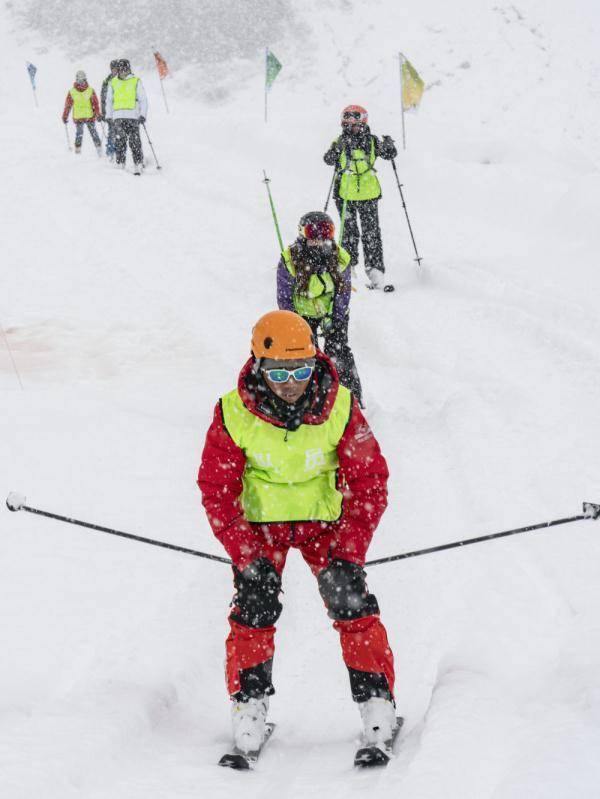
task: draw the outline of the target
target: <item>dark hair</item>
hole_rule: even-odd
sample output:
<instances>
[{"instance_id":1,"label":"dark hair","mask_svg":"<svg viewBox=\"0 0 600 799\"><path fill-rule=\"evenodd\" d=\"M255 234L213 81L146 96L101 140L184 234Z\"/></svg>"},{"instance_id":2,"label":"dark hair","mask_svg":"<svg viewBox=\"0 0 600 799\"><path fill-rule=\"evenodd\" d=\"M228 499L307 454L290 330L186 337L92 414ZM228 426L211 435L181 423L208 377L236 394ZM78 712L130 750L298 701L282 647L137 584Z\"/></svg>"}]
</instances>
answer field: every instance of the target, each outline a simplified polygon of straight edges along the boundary
<instances>
[{"instance_id":1,"label":"dark hair","mask_svg":"<svg viewBox=\"0 0 600 799\"><path fill-rule=\"evenodd\" d=\"M309 283L311 277L315 272L315 264L309 257L309 249L304 240L298 239L290 248L290 256L295 269L296 291L300 294L307 294ZM332 279L336 292L342 291L343 287L343 279L342 274L339 269L338 251L338 246L334 240L326 264L326 268Z\"/></svg>"}]
</instances>

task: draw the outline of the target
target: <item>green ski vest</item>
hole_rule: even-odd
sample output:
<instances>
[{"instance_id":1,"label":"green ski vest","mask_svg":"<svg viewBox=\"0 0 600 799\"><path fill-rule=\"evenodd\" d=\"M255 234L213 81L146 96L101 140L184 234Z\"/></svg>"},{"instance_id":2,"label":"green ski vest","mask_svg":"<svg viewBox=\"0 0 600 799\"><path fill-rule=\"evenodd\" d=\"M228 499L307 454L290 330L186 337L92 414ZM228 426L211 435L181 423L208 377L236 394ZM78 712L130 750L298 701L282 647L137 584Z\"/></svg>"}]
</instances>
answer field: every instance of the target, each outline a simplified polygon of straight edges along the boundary
<instances>
[{"instance_id":1,"label":"green ski vest","mask_svg":"<svg viewBox=\"0 0 600 799\"><path fill-rule=\"evenodd\" d=\"M89 119L94 116L91 100L93 89L89 86L81 92L73 87L70 91L70 95L73 101L73 120Z\"/></svg>"},{"instance_id":2,"label":"green ski vest","mask_svg":"<svg viewBox=\"0 0 600 799\"><path fill-rule=\"evenodd\" d=\"M132 76L124 80L114 76L110 82L113 89L113 108L115 111L122 110L131 110L135 109L136 105L137 85L139 78Z\"/></svg>"},{"instance_id":3,"label":"green ski vest","mask_svg":"<svg viewBox=\"0 0 600 799\"><path fill-rule=\"evenodd\" d=\"M293 300L296 313L307 318L323 318L331 315L333 311L333 304L335 293L335 286L329 271L320 275L314 274L310 277L306 293L294 292ZM340 246L338 246L338 255L339 271L344 272L351 260L350 254ZM296 271L289 246L283 253L284 262L290 274L295 277Z\"/></svg>"},{"instance_id":4,"label":"green ski vest","mask_svg":"<svg viewBox=\"0 0 600 799\"><path fill-rule=\"evenodd\" d=\"M371 200L381 197L381 188L374 167L376 159L374 140L372 136L369 158L362 149L356 149L351 152L349 167L346 151L342 150L339 161L340 167L342 172L338 196L349 201Z\"/></svg>"},{"instance_id":5,"label":"green ski vest","mask_svg":"<svg viewBox=\"0 0 600 799\"><path fill-rule=\"evenodd\" d=\"M324 423L315 425L303 424L294 432L274 425L256 416L245 407L236 388L220 399L225 427L236 445L242 449L246 457L241 503L247 520L256 523L304 521L335 521L341 516L343 496L336 486L338 464L337 447L349 420L352 404L352 395L345 387L339 386L337 396L329 417Z\"/></svg>"}]
</instances>

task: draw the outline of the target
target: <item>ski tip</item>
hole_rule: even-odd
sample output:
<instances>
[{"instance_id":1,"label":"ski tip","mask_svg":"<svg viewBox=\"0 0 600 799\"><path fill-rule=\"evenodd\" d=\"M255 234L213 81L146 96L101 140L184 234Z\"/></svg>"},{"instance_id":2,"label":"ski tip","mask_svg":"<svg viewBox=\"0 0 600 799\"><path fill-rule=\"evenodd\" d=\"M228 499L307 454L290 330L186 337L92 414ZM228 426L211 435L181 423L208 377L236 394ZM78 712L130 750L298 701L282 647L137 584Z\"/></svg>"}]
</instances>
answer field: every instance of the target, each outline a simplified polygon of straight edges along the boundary
<instances>
[{"instance_id":1,"label":"ski tip","mask_svg":"<svg viewBox=\"0 0 600 799\"><path fill-rule=\"evenodd\" d=\"M375 746L360 748L356 753L354 761L354 766L361 768L367 768L379 766L385 766L389 762L390 758L383 750Z\"/></svg>"},{"instance_id":2,"label":"ski tip","mask_svg":"<svg viewBox=\"0 0 600 799\"><path fill-rule=\"evenodd\" d=\"M250 765L247 759L242 754L225 754L220 758L218 765L223 767L227 767L236 770L250 770Z\"/></svg>"}]
</instances>

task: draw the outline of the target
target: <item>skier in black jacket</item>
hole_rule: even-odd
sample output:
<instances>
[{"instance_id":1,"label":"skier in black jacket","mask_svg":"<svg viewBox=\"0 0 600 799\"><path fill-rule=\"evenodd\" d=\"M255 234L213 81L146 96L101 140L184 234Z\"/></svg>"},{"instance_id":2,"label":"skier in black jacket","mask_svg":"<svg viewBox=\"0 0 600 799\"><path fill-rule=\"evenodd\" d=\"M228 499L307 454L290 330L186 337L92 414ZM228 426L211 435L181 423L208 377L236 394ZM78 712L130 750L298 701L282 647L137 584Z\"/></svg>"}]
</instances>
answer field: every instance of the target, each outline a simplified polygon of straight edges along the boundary
<instances>
[{"instance_id":1,"label":"skier in black jacket","mask_svg":"<svg viewBox=\"0 0 600 799\"><path fill-rule=\"evenodd\" d=\"M382 243L378 215L378 202L381 197L381 188L374 165L378 157L391 161L398 153L392 138L384 135L382 140L372 134L368 125L368 113L362 106L352 105L345 108L342 113L342 135L333 141L323 160L329 165L338 165L334 188L335 201L341 218L344 201L346 199L346 212L342 246L350 253L352 268L358 263L358 247L360 236L357 217L360 217L365 270L369 279L369 288L393 291L395 286L384 281L384 267Z\"/></svg>"}]
</instances>

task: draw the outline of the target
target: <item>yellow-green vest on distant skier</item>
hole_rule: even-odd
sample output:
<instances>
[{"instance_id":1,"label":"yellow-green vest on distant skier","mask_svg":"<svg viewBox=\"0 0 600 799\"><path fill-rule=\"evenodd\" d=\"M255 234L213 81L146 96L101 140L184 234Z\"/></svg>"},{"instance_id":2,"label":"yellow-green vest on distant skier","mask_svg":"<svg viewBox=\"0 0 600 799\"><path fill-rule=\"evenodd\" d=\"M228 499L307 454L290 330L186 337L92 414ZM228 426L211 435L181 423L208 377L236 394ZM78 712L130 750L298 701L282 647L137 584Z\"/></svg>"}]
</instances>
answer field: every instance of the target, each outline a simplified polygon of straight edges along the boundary
<instances>
[{"instance_id":1,"label":"yellow-green vest on distant skier","mask_svg":"<svg viewBox=\"0 0 600 799\"><path fill-rule=\"evenodd\" d=\"M73 87L70 90L70 95L73 101L73 120L91 119L94 115L91 99L94 90L88 86L85 90L80 91Z\"/></svg>"},{"instance_id":2,"label":"yellow-green vest on distant skier","mask_svg":"<svg viewBox=\"0 0 600 799\"><path fill-rule=\"evenodd\" d=\"M124 80L116 77L111 80L111 84L113 91L113 110L132 110L136 108L136 101L138 78L134 76L130 76Z\"/></svg>"},{"instance_id":3,"label":"yellow-green vest on distant skier","mask_svg":"<svg viewBox=\"0 0 600 799\"><path fill-rule=\"evenodd\" d=\"M339 190L339 196L343 199L350 201L370 200L379 198L381 194L381 188L374 169L376 158L374 138L371 136L371 145L368 157L364 150L360 149L351 150L349 165L346 151L342 150L339 161L340 167L342 172Z\"/></svg>"},{"instance_id":4,"label":"yellow-green vest on distant skier","mask_svg":"<svg viewBox=\"0 0 600 799\"><path fill-rule=\"evenodd\" d=\"M339 386L337 396L328 419L321 424L303 424L293 432L261 419L246 408L236 388L220 399L224 424L235 444L243 450L246 458L241 502L247 521L258 523L305 521L333 522L341 517L343 496L337 487L337 471L339 464L337 448L347 426L352 406L352 395L345 387Z\"/></svg>"},{"instance_id":5,"label":"yellow-green vest on distant skier","mask_svg":"<svg viewBox=\"0 0 600 799\"><path fill-rule=\"evenodd\" d=\"M319 275L315 274L311 275L306 292L302 293L294 291L293 300L295 312L306 318L321 318L331 316L333 309L333 304L335 293L335 287L331 274L327 271ZM340 274L344 272L350 263L351 257L349 253L338 245L338 261ZM296 270L289 247L282 253L285 264L290 274L295 278Z\"/></svg>"}]
</instances>

